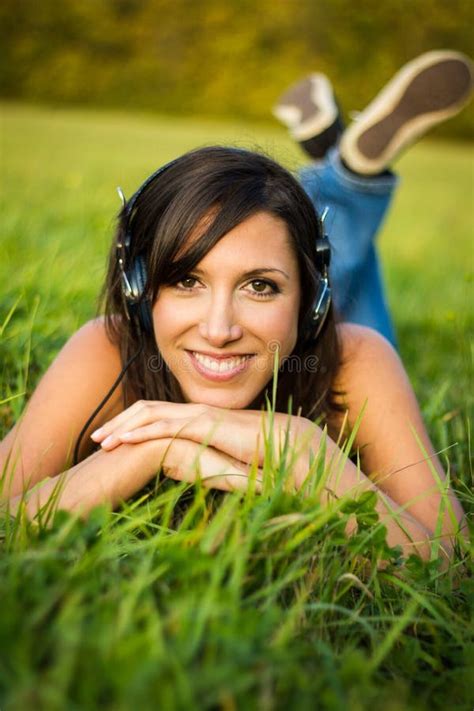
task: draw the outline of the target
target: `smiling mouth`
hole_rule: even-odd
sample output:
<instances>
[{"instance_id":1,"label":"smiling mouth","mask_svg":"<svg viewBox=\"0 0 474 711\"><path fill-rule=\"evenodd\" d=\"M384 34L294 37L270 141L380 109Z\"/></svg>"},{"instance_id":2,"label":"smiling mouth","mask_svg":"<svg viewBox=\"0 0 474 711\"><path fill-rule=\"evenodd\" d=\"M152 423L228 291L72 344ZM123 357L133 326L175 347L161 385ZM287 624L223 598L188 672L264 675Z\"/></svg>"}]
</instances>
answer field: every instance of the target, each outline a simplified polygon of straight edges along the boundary
<instances>
[{"instance_id":1,"label":"smiling mouth","mask_svg":"<svg viewBox=\"0 0 474 711\"><path fill-rule=\"evenodd\" d=\"M226 380L231 378L245 370L249 362L255 355L251 354L239 356L235 355L216 358L194 351L187 351L196 370L202 375L213 380Z\"/></svg>"}]
</instances>

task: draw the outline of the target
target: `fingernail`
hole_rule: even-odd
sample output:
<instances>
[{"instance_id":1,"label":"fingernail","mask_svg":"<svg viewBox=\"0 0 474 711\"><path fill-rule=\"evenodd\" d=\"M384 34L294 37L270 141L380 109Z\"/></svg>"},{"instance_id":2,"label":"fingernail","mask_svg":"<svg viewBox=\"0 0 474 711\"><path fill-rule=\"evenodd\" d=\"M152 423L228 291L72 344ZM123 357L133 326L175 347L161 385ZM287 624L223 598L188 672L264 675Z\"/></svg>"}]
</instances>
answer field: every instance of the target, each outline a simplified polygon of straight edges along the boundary
<instances>
[{"instance_id":1,"label":"fingernail","mask_svg":"<svg viewBox=\"0 0 474 711\"><path fill-rule=\"evenodd\" d=\"M101 438L99 437L102 436L103 432L103 428L100 428L96 430L89 436L93 439Z\"/></svg>"},{"instance_id":2,"label":"fingernail","mask_svg":"<svg viewBox=\"0 0 474 711\"><path fill-rule=\"evenodd\" d=\"M113 436L111 435L107 437L106 437L101 444L102 447L106 447L111 444L112 444L113 440Z\"/></svg>"}]
</instances>

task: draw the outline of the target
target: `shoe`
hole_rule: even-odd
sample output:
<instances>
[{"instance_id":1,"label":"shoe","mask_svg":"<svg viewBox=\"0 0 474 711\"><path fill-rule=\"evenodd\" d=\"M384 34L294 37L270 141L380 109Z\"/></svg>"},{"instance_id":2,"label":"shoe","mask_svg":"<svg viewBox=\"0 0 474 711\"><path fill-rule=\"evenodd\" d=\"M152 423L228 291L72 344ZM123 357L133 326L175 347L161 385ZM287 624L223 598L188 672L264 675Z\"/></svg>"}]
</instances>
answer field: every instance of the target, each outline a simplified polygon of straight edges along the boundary
<instances>
[{"instance_id":1,"label":"shoe","mask_svg":"<svg viewBox=\"0 0 474 711\"><path fill-rule=\"evenodd\" d=\"M367 175L379 173L386 169L400 152L432 127L457 114L470 99L473 77L473 65L467 56L454 51L437 50L426 53L411 61L402 68L348 128L343 133L339 147L341 157L346 165L354 172Z\"/></svg>"},{"instance_id":2,"label":"shoe","mask_svg":"<svg viewBox=\"0 0 474 711\"><path fill-rule=\"evenodd\" d=\"M290 87L279 99L272 112L280 121L288 127L291 136L314 158L318 159L323 157L329 148L337 142L343 130L343 125L338 105L333 92L331 84L326 76L316 72L306 77Z\"/></svg>"}]
</instances>

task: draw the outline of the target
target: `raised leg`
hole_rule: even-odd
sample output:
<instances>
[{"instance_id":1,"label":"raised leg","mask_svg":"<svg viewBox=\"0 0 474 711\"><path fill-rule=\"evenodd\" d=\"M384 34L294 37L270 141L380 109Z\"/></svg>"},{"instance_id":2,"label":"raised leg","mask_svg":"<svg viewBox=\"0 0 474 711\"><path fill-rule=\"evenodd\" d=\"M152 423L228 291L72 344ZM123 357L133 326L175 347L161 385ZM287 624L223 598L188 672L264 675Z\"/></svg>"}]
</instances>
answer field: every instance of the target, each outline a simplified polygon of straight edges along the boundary
<instances>
[{"instance_id":1,"label":"raised leg","mask_svg":"<svg viewBox=\"0 0 474 711\"><path fill-rule=\"evenodd\" d=\"M330 272L335 306L342 319L373 327L396 345L394 330L387 307L376 249L376 239L390 203L398 179L387 168L397 156L430 128L457 114L468 103L471 93L473 72L471 60L461 53L449 50L436 50L421 55L402 67L352 124L344 129L338 102L328 78L321 74L312 74L290 87L280 98L273 111L303 148L316 161L301 172L302 184L319 212L329 207L325 226L332 248Z\"/></svg>"}]
</instances>

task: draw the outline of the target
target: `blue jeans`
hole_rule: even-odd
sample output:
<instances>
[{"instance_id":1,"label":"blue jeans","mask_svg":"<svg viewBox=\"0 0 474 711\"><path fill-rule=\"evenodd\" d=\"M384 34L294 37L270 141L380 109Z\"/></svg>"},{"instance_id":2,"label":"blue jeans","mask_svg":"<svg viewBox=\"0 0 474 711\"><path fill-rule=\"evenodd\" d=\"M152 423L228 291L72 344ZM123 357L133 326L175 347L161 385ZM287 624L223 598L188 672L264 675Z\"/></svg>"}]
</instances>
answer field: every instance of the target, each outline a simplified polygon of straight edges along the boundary
<instances>
[{"instance_id":1,"label":"blue jeans","mask_svg":"<svg viewBox=\"0 0 474 711\"><path fill-rule=\"evenodd\" d=\"M385 297L375 239L390 203L398 178L389 172L376 176L359 176L347 170L341 163L337 149L331 149L324 161L312 164L301 171L300 176L302 185L321 215L325 207L330 207L324 224L331 244L331 261L329 273L335 309L342 320L369 326L380 332L396 347L395 333Z\"/></svg>"}]
</instances>

